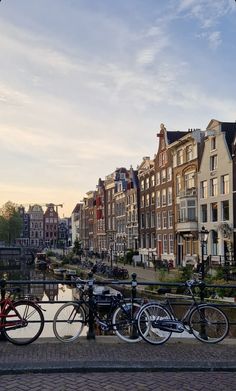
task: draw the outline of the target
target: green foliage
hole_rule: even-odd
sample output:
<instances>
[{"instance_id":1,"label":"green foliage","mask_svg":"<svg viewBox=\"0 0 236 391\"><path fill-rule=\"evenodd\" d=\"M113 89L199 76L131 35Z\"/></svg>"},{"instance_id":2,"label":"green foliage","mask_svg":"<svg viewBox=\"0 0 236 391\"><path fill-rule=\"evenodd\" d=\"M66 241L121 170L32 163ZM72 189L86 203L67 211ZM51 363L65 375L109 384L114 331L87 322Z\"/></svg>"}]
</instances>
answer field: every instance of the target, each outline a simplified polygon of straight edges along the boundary
<instances>
[{"instance_id":1,"label":"green foliage","mask_svg":"<svg viewBox=\"0 0 236 391\"><path fill-rule=\"evenodd\" d=\"M75 255L81 255L82 251L82 249L81 240L80 242L78 238L76 238L74 242L74 244L73 251Z\"/></svg>"},{"instance_id":2,"label":"green foliage","mask_svg":"<svg viewBox=\"0 0 236 391\"><path fill-rule=\"evenodd\" d=\"M181 268L182 273L181 280L182 281L184 282L192 278L193 272L193 267L192 265L188 265L186 266Z\"/></svg>"},{"instance_id":3,"label":"green foliage","mask_svg":"<svg viewBox=\"0 0 236 391\"><path fill-rule=\"evenodd\" d=\"M128 250L125 255L125 260L126 258L127 263L131 265L132 264L133 252L132 250Z\"/></svg>"},{"instance_id":4,"label":"green foliage","mask_svg":"<svg viewBox=\"0 0 236 391\"><path fill-rule=\"evenodd\" d=\"M4 204L2 208L0 210L0 240L4 241L7 245L11 245L15 243L15 239L20 236L21 231L23 222L15 204L10 201L8 201L8 202Z\"/></svg>"}]
</instances>

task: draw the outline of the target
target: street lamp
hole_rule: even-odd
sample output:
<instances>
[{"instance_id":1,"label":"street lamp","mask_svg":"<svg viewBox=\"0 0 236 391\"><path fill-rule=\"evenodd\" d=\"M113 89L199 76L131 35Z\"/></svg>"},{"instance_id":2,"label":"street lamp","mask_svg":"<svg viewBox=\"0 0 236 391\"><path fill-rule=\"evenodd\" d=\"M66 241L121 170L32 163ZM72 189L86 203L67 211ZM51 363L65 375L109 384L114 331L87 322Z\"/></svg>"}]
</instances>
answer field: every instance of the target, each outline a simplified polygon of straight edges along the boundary
<instances>
[{"instance_id":1,"label":"street lamp","mask_svg":"<svg viewBox=\"0 0 236 391\"><path fill-rule=\"evenodd\" d=\"M204 255L204 247L207 242L208 237L209 233L209 231L204 228L206 227L202 226L201 231L199 231L199 235L201 246L201 268L202 280L204 280L205 276L205 272Z\"/></svg>"}]
</instances>

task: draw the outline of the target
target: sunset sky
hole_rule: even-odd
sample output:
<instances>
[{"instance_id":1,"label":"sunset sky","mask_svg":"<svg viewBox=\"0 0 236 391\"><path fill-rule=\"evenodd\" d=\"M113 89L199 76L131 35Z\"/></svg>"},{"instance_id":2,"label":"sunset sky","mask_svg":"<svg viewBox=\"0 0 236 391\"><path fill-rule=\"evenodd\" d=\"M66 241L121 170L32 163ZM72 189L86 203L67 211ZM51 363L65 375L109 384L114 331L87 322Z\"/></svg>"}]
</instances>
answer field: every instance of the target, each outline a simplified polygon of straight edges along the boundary
<instances>
[{"instance_id":1,"label":"sunset sky","mask_svg":"<svg viewBox=\"0 0 236 391\"><path fill-rule=\"evenodd\" d=\"M63 208L59 210L61 216L69 216L77 202L83 199L87 191L95 189L99 178L103 179L118 167L137 167L145 156L153 157L157 149L157 133L162 122L170 130L205 129L212 118L229 122L236 120L236 94L235 83L236 45L236 2L232 0L159 0L1 0L0 5L0 51L1 55L0 76L0 207L9 200L18 204L41 203L64 203Z\"/></svg>"}]
</instances>

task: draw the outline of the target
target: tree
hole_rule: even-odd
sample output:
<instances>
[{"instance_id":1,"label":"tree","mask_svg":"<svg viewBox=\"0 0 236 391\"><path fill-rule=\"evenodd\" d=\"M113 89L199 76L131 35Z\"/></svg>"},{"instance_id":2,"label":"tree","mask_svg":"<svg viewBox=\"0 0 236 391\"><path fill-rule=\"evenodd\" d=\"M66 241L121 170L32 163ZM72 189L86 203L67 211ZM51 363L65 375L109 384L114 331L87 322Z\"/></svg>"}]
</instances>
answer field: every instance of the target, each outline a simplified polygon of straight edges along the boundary
<instances>
[{"instance_id":1,"label":"tree","mask_svg":"<svg viewBox=\"0 0 236 391\"><path fill-rule=\"evenodd\" d=\"M80 242L78 238L76 238L74 242L74 245L73 250L74 254L79 255L81 255L82 251L81 240Z\"/></svg>"},{"instance_id":2,"label":"tree","mask_svg":"<svg viewBox=\"0 0 236 391\"><path fill-rule=\"evenodd\" d=\"M15 243L15 239L20 236L21 231L22 227L22 219L18 211L17 205L13 203L9 200L8 202L4 204L0 210L0 240L4 241L6 244L11 245Z\"/></svg>"}]
</instances>

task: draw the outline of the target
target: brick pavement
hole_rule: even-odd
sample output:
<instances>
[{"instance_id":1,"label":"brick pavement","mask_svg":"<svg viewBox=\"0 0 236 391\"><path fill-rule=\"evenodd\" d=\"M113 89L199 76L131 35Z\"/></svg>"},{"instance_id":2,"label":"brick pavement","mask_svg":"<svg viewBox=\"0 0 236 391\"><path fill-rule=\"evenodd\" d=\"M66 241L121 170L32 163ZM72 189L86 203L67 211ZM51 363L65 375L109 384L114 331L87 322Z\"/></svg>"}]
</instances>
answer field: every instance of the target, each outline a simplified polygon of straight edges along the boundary
<instances>
[{"instance_id":1,"label":"brick pavement","mask_svg":"<svg viewBox=\"0 0 236 391\"><path fill-rule=\"evenodd\" d=\"M40 339L28 346L18 347L6 342L0 342L1 353L0 358L0 390L37 391L49 391L53 390L62 391L83 389L84 391L102 389L102 390L117 391L127 390L131 391L168 390L195 391L206 390L210 391L225 390L236 390L236 341L227 339L218 345L207 345L194 340L179 340L174 338L164 345L160 346L153 346L144 342L133 344L123 343L115 337L97 337L95 341L89 341L82 336L80 342L69 344L60 343L54 338Z\"/></svg>"},{"instance_id":2,"label":"brick pavement","mask_svg":"<svg viewBox=\"0 0 236 391\"><path fill-rule=\"evenodd\" d=\"M0 383L1 390L8 391L53 391L84 390L82 391L96 390L100 389L106 391L152 391L156 390L161 391L165 391L169 390L176 391L215 391L219 390L224 391L232 391L236 390L236 375L233 373L214 372L180 373L175 372L167 373L123 373L113 372L111 373L68 373L46 374L32 374L16 375L0 376Z\"/></svg>"},{"instance_id":3,"label":"brick pavement","mask_svg":"<svg viewBox=\"0 0 236 391\"><path fill-rule=\"evenodd\" d=\"M95 341L88 341L85 337L81 337L80 342L64 344L56 341L55 339L40 339L32 344L24 347L18 347L6 342L0 342L1 353L0 358L0 375L16 373L45 372L43 373L56 372L108 372L115 371L126 372L133 371L140 372L151 371L155 372L168 371L219 371L220 369L226 371L236 371L236 341L228 339L217 345L209 345L193 340L178 340L174 338L162 346L154 346L143 342L132 344L121 342L116 337L97 337Z\"/></svg>"}]
</instances>

